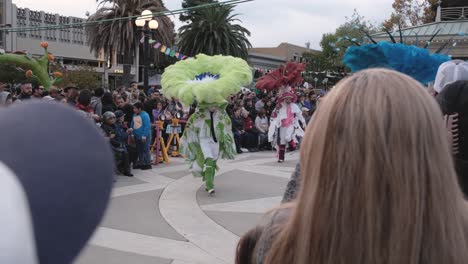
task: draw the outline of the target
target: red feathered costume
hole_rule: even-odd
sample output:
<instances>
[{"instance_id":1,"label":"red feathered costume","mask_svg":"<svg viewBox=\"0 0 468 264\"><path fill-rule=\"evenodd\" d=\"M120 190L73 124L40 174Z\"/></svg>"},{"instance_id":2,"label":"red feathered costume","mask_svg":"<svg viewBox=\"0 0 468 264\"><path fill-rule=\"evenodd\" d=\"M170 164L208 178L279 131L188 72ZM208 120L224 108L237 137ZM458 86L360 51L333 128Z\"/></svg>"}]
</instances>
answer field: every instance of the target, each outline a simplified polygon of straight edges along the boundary
<instances>
[{"instance_id":1,"label":"red feathered costume","mask_svg":"<svg viewBox=\"0 0 468 264\"><path fill-rule=\"evenodd\" d=\"M290 144L291 148L295 149L296 141L296 137L302 137L304 132L299 122L305 123L300 110L295 103L297 99L292 87L293 87L303 82L301 75L305 68L305 64L300 64L296 62L288 62L286 66L282 65L276 70L261 78L257 83L257 88L261 90L265 90L269 91L274 90L278 90L278 99L277 104L282 107L276 109L272 116L274 118L271 123L269 131L269 139L277 144L279 162L283 162L285 158L286 144ZM289 102L283 102L287 98L292 100ZM276 141L274 139L276 134Z\"/></svg>"}]
</instances>

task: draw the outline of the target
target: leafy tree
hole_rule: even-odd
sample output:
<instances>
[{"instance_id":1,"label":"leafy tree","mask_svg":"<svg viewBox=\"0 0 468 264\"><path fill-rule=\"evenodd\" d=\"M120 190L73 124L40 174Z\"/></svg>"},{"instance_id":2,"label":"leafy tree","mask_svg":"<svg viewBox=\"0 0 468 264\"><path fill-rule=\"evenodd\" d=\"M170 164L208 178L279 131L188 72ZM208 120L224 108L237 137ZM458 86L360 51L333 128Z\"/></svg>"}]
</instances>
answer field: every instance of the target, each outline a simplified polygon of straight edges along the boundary
<instances>
[{"instance_id":1,"label":"leafy tree","mask_svg":"<svg viewBox=\"0 0 468 264\"><path fill-rule=\"evenodd\" d=\"M347 48L352 45L365 43L369 40L366 40L367 34L371 34L376 32L377 28L374 24L367 20L355 10L351 17L346 17L346 22L337 28L334 33L330 33L324 34L320 43L322 50L321 54L313 54L311 62L313 63L308 63L309 71L317 72L326 71L337 72L341 72L345 71L345 66L341 63Z\"/></svg>"},{"instance_id":2,"label":"leafy tree","mask_svg":"<svg viewBox=\"0 0 468 264\"><path fill-rule=\"evenodd\" d=\"M182 8L190 8L195 7L201 5L216 3L218 3L218 1L216 0L184 0L182 3ZM180 16L180 20L183 22L193 21L192 20L193 16L197 13L198 10L192 10L194 11L189 11L181 14Z\"/></svg>"},{"instance_id":3,"label":"leafy tree","mask_svg":"<svg viewBox=\"0 0 468 264\"><path fill-rule=\"evenodd\" d=\"M89 89L93 90L97 88L101 87L101 82L99 74L95 71L93 67L84 65L75 70L65 72L63 76L63 80L60 84L61 87L71 86L72 85L77 87L81 89Z\"/></svg>"},{"instance_id":4,"label":"leafy tree","mask_svg":"<svg viewBox=\"0 0 468 264\"><path fill-rule=\"evenodd\" d=\"M323 54L325 53L321 52L315 53L309 52L305 52L307 53L303 53L303 58L305 59L306 63L306 71L309 72L319 72L330 69L331 67L331 62L330 62L328 57Z\"/></svg>"},{"instance_id":5,"label":"leafy tree","mask_svg":"<svg viewBox=\"0 0 468 264\"><path fill-rule=\"evenodd\" d=\"M422 24L434 22L436 15L436 11L440 0L394 0L392 6L394 10L390 16L391 17L384 22L385 27L391 30L397 28L399 24L403 27L422 25ZM444 0L441 4L442 8L451 7L459 7L468 6L467 0Z\"/></svg>"},{"instance_id":6,"label":"leafy tree","mask_svg":"<svg viewBox=\"0 0 468 264\"><path fill-rule=\"evenodd\" d=\"M0 64L0 82L5 83L7 83L11 84L20 83L27 80L26 76L25 75L25 71L21 69L19 69L15 66L7 64Z\"/></svg>"},{"instance_id":7,"label":"leafy tree","mask_svg":"<svg viewBox=\"0 0 468 264\"><path fill-rule=\"evenodd\" d=\"M131 68L141 36L135 24L132 20L98 23L92 26L86 28L88 32L88 41L90 48L96 55L105 54L106 60L114 54L123 55L124 59L124 70L123 79L124 85L129 85ZM100 8L94 14L89 17L88 21L97 21L119 17L137 16L141 14L143 10L147 9L154 12L168 11L161 0L98 0ZM155 39L167 46L172 46L175 40L174 25L170 19L166 16L162 16L157 18L159 26L155 34ZM156 51L154 58L156 62L159 62L163 55Z\"/></svg>"},{"instance_id":8,"label":"leafy tree","mask_svg":"<svg viewBox=\"0 0 468 264\"><path fill-rule=\"evenodd\" d=\"M191 24L185 25L180 28L180 38L179 47L186 55L193 56L202 53L209 55L230 55L246 59L248 55L248 49L251 45L247 37L250 36L250 32L245 28L235 22L241 21L235 17L239 14L232 14L234 6L217 6L203 9L194 14Z\"/></svg>"}]
</instances>

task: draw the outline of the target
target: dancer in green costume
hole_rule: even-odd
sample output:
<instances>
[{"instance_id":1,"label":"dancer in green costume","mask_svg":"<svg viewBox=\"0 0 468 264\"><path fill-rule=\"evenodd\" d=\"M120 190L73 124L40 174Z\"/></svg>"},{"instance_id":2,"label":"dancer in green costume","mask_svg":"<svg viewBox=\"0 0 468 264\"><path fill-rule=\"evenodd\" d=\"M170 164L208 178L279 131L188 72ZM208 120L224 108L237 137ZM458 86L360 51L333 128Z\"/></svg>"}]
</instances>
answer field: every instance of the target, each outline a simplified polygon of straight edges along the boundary
<instances>
[{"instance_id":1,"label":"dancer in green costume","mask_svg":"<svg viewBox=\"0 0 468 264\"><path fill-rule=\"evenodd\" d=\"M226 98L239 92L242 86L252 83L252 71L244 60L228 56L209 56L201 54L193 58L181 61L167 68L163 74L161 83L164 95L169 98L178 98L186 105L191 105L196 99L197 105L196 111L189 119L181 141L181 152L191 164L191 169L194 176L201 177L205 183L206 189L209 194L214 194L214 179L215 173L218 169L217 162L218 158L229 159L234 159L236 151L231 125L231 120L226 111L227 102Z\"/></svg>"},{"instance_id":2,"label":"dancer in green costume","mask_svg":"<svg viewBox=\"0 0 468 264\"><path fill-rule=\"evenodd\" d=\"M55 60L54 56L48 52L48 48L49 44L46 42L41 42L40 45L44 50L44 55L39 58L35 58L29 53L22 51L18 51L14 53L7 53L6 54L4 50L0 50L0 64L6 64L13 65L24 70L27 78L32 79L36 81L43 86L47 90L52 86L61 81L63 74L60 72L55 72L51 75L49 75L49 63Z\"/></svg>"}]
</instances>

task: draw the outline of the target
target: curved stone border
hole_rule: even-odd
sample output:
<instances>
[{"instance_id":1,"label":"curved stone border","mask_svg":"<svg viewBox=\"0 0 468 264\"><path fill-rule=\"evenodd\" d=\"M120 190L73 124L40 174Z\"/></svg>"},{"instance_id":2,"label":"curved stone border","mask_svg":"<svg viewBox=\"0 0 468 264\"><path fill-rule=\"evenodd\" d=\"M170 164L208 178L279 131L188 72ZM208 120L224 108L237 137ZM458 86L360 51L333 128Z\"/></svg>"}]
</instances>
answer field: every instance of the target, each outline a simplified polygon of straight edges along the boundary
<instances>
[{"instance_id":1,"label":"curved stone border","mask_svg":"<svg viewBox=\"0 0 468 264\"><path fill-rule=\"evenodd\" d=\"M197 203L196 194L202 183L200 178L195 178L190 174L168 185L162 194L159 201L159 206L161 214L165 219L176 231L198 247L220 260L220 263L233 263L235 255L235 250L239 237L220 226L206 215L201 209Z\"/></svg>"}]
</instances>

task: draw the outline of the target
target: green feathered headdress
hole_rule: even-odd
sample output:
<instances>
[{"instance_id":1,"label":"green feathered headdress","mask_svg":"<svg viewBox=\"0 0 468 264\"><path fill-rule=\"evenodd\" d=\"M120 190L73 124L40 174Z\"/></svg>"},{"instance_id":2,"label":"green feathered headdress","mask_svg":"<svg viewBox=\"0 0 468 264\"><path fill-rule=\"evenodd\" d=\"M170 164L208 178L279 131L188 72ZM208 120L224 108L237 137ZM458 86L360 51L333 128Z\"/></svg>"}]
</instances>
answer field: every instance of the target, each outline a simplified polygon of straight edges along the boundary
<instances>
[{"instance_id":1,"label":"green feathered headdress","mask_svg":"<svg viewBox=\"0 0 468 264\"><path fill-rule=\"evenodd\" d=\"M179 99L186 105L192 104L195 100L200 104L223 104L230 95L236 94L241 91L241 86L249 85L253 80L252 72L247 62L241 59L230 56L208 56L200 53L196 58L192 58L178 62L166 68L161 81L162 89L165 96L169 98L173 97Z\"/></svg>"}]
</instances>

